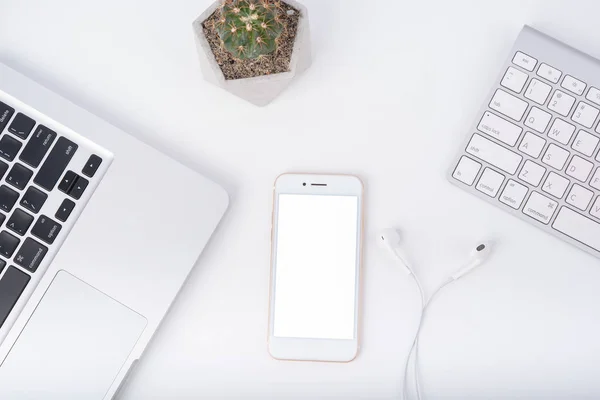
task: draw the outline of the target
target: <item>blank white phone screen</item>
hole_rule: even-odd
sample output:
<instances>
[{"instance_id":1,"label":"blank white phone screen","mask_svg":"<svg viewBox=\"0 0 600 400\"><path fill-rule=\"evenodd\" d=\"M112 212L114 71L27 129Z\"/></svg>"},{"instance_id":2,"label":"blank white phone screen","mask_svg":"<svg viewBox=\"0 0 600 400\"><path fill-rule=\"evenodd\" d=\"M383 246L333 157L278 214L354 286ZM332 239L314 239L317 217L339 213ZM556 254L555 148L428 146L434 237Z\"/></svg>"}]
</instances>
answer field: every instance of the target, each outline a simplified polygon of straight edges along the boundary
<instances>
[{"instance_id":1,"label":"blank white phone screen","mask_svg":"<svg viewBox=\"0 0 600 400\"><path fill-rule=\"evenodd\" d=\"M355 339L355 307L359 217L359 201L357 196L279 194L276 242L274 324L274 336L292 338L336 339Z\"/></svg>"}]
</instances>

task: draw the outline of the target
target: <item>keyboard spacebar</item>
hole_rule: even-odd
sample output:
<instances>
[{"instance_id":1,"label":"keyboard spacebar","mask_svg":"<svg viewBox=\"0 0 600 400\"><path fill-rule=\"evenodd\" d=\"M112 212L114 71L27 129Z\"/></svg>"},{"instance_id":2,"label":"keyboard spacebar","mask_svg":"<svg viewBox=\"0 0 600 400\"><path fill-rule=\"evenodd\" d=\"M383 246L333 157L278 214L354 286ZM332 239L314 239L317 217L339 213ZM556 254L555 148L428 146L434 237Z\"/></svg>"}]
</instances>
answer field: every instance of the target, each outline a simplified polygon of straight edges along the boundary
<instances>
[{"instance_id":1,"label":"keyboard spacebar","mask_svg":"<svg viewBox=\"0 0 600 400\"><path fill-rule=\"evenodd\" d=\"M578 241L600 252L600 224L575 212L568 208L562 207L553 225L553 228Z\"/></svg>"},{"instance_id":2,"label":"keyboard spacebar","mask_svg":"<svg viewBox=\"0 0 600 400\"><path fill-rule=\"evenodd\" d=\"M30 276L13 267L9 267L0 280L0 327L2 326L19 298L30 280Z\"/></svg>"}]
</instances>

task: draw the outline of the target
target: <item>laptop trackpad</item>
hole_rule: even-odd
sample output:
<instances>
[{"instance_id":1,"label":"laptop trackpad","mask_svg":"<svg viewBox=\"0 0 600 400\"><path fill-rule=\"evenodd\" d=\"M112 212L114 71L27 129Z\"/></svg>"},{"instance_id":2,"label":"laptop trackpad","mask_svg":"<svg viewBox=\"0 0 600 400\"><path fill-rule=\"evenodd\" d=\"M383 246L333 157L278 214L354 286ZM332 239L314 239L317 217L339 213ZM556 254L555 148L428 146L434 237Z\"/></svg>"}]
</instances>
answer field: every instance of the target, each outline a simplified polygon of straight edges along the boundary
<instances>
[{"instance_id":1,"label":"laptop trackpad","mask_svg":"<svg viewBox=\"0 0 600 400\"><path fill-rule=\"evenodd\" d=\"M60 270L17 341L0 368L0 399L23 400L101 400L104 396L124 364L146 325L145 318L66 272Z\"/></svg>"}]
</instances>

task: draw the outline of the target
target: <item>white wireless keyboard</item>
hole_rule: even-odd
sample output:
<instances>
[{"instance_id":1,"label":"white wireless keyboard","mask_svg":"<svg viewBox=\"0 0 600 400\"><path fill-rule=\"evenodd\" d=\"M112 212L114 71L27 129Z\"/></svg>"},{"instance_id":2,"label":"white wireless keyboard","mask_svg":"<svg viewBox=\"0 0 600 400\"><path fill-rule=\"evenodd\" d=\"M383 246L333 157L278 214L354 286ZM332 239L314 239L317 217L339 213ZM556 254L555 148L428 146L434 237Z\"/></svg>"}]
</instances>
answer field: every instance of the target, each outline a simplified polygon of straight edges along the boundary
<instances>
[{"instance_id":1,"label":"white wireless keyboard","mask_svg":"<svg viewBox=\"0 0 600 400\"><path fill-rule=\"evenodd\" d=\"M448 173L450 182L532 224L600 258L600 125L600 61L526 26L520 34L501 72Z\"/></svg>"}]
</instances>

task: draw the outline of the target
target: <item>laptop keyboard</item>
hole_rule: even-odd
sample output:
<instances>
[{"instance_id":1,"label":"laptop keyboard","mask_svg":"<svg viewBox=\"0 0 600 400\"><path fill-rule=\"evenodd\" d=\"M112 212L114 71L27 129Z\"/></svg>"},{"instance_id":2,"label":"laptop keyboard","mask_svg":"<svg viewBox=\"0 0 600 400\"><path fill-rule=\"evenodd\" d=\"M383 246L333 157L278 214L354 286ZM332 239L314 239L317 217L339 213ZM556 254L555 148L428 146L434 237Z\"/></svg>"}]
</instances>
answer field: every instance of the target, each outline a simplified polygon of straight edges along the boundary
<instances>
[{"instance_id":1,"label":"laptop keyboard","mask_svg":"<svg viewBox=\"0 0 600 400\"><path fill-rule=\"evenodd\" d=\"M34 283L39 281L39 277L50 262L50 255L54 255L62 243L67 229L73 225L74 211L80 212L85 204L80 199L95 188L100 178L96 176L104 157L93 153L84 145L85 162L73 162L74 156L83 150L73 134L62 134L46 126L34 116L18 111L15 106L0 102L0 329L7 320L17 304Z\"/></svg>"}]
</instances>

